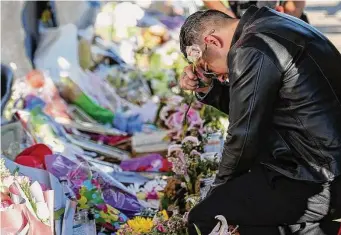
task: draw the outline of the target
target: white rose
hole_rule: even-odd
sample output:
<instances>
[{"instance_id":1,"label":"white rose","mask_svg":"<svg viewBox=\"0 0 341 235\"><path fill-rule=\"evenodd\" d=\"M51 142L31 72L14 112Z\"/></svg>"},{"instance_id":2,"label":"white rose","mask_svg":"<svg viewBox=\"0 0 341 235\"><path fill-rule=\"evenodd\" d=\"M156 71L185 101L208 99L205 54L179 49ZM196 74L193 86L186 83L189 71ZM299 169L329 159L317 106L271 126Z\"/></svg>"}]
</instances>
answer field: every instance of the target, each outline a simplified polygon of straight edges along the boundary
<instances>
[{"instance_id":1,"label":"white rose","mask_svg":"<svg viewBox=\"0 0 341 235\"><path fill-rule=\"evenodd\" d=\"M190 62L194 63L194 64L198 62L198 61L202 56L202 52L199 46L200 45L194 44L191 46L187 46L186 49L187 58Z\"/></svg>"}]
</instances>

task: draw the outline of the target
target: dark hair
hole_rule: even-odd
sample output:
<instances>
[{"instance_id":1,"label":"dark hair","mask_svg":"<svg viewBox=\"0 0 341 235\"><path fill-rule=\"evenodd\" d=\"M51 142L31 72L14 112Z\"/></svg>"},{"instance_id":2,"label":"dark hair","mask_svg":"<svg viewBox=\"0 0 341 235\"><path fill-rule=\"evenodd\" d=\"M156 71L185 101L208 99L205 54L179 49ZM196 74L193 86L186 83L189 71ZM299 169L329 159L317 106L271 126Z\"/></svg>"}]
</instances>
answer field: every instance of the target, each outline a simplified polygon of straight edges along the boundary
<instances>
[{"instance_id":1,"label":"dark hair","mask_svg":"<svg viewBox=\"0 0 341 235\"><path fill-rule=\"evenodd\" d=\"M179 37L180 43L180 49L183 54L187 59L186 47L194 44L198 44L198 40L200 39L200 35L206 30L208 25L212 25L219 26L223 22L228 19L232 19L233 18L224 13L217 10L213 10L209 9L211 10L206 10L198 11L189 16L184 23L181 28Z\"/></svg>"}]
</instances>

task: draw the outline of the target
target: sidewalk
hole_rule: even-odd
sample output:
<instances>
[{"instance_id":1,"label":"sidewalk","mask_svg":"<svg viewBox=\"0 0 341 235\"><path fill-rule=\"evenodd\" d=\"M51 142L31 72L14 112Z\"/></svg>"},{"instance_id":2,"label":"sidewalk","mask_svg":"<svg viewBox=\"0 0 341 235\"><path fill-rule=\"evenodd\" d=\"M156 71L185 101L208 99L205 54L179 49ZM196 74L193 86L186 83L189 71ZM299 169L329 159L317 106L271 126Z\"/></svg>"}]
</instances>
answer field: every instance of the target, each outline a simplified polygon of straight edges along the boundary
<instances>
[{"instance_id":1,"label":"sidewalk","mask_svg":"<svg viewBox=\"0 0 341 235\"><path fill-rule=\"evenodd\" d=\"M339 0L328 1L326 0L321 1L321 0L317 1L307 0L306 8L305 12L307 13L310 23L318 29L328 37L334 44L338 49L341 53L341 1Z\"/></svg>"}]
</instances>

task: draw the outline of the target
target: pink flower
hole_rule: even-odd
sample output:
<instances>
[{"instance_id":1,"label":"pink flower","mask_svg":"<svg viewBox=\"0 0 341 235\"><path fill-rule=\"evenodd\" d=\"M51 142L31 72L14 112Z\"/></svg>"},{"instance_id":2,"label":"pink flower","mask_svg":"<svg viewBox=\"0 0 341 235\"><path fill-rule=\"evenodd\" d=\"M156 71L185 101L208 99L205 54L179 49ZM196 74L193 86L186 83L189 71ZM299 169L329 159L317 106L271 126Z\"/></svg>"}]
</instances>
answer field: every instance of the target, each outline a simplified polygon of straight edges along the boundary
<instances>
[{"instance_id":1,"label":"pink flower","mask_svg":"<svg viewBox=\"0 0 341 235\"><path fill-rule=\"evenodd\" d=\"M199 112L198 111L194 109L190 109L187 115L187 117L189 121L192 125L201 124L203 121L200 116Z\"/></svg>"},{"instance_id":2,"label":"pink flower","mask_svg":"<svg viewBox=\"0 0 341 235\"><path fill-rule=\"evenodd\" d=\"M181 129L184 117L184 113L182 112L177 111L171 115L165 120L165 124L168 128L173 129Z\"/></svg>"},{"instance_id":3,"label":"pink flower","mask_svg":"<svg viewBox=\"0 0 341 235\"><path fill-rule=\"evenodd\" d=\"M146 198L146 199L155 200L159 199L159 198L155 190L152 191L147 193Z\"/></svg>"},{"instance_id":4,"label":"pink flower","mask_svg":"<svg viewBox=\"0 0 341 235\"><path fill-rule=\"evenodd\" d=\"M157 230L160 232L165 233L166 231L165 227L161 224L158 224L157 226Z\"/></svg>"}]
</instances>

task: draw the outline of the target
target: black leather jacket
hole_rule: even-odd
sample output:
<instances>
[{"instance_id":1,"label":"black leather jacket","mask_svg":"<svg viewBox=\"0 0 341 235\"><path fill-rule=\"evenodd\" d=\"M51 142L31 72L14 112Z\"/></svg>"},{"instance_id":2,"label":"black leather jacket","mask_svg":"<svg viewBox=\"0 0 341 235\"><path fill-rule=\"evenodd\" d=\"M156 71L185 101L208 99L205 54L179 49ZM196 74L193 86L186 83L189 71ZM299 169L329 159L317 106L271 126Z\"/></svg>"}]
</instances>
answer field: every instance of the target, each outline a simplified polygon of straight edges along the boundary
<instances>
[{"instance_id":1,"label":"black leather jacket","mask_svg":"<svg viewBox=\"0 0 341 235\"><path fill-rule=\"evenodd\" d=\"M215 81L212 89L201 101L213 106L229 115L230 124L216 183L224 181L246 172L250 169L255 162L260 162L270 168L290 178L318 182L332 181L341 171L341 55L328 39L315 29L302 21L290 16L275 11L265 7L259 9L251 6L241 19L234 36L227 60L230 74L228 87Z\"/></svg>"}]
</instances>

